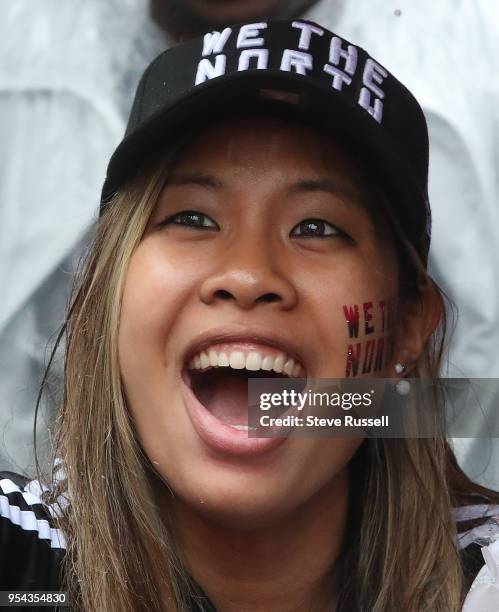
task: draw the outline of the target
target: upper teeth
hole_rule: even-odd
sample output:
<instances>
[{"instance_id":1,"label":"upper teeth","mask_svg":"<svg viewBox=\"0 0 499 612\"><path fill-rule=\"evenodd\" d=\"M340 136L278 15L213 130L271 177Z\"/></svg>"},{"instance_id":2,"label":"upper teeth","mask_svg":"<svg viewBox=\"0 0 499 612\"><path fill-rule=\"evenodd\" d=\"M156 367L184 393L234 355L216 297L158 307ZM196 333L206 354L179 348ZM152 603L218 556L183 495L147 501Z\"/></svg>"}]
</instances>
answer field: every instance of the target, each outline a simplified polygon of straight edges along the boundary
<instances>
[{"instance_id":1,"label":"upper teeth","mask_svg":"<svg viewBox=\"0 0 499 612\"><path fill-rule=\"evenodd\" d=\"M278 373L284 373L291 377L302 377L305 373L302 366L292 358L283 353L275 355L253 350L245 354L245 352L238 350L227 352L211 349L199 353L190 360L188 365L189 369L202 370L212 367L229 367L233 369L245 369L253 371L263 370L268 371L274 371Z\"/></svg>"}]
</instances>

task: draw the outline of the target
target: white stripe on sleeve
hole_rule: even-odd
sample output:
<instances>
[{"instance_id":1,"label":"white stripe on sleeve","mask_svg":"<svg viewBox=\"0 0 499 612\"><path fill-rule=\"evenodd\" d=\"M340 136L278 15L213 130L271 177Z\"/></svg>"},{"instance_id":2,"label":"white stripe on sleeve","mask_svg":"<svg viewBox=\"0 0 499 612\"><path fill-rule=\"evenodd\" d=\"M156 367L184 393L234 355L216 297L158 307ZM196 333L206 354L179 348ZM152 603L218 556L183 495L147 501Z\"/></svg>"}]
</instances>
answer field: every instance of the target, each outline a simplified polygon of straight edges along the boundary
<instances>
[{"instance_id":1,"label":"white stripe on sleeve","mask_svg":"<svg viewBox=\"0 0 499 612\"><path fill-rule=\"evenodd\" d=\"M4 495L0 495L0 516L10 520L11 523L20 527L26 531L34 531L38 533L38 539L50 541L51 548L55 548L66 549L66 544L65 538L60 529L55 529L50 526L47 520L38 519L33 511L22 510L17 506L10 503L8 498Z\"/></svg>"}]
</instances>

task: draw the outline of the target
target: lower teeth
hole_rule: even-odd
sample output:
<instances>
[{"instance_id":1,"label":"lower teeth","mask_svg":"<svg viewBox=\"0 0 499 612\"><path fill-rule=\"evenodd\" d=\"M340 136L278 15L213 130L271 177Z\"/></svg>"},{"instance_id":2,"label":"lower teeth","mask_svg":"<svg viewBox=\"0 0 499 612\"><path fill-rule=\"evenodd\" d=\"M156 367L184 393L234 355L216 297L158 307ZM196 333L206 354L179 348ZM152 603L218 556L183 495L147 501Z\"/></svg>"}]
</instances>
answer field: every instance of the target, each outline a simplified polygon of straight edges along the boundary
<instances>
[{"instance_id":1,"label":"lower teeth","mask_svg":"<svg viewBox=\"0 0 499 612\"><path fill-rule=\"evenodd\" d=\"M231 427L241 431L249 431L249 430L253 431L257 430L257 427L244 425L231 425Z\"/></svg>"}]
</instances>

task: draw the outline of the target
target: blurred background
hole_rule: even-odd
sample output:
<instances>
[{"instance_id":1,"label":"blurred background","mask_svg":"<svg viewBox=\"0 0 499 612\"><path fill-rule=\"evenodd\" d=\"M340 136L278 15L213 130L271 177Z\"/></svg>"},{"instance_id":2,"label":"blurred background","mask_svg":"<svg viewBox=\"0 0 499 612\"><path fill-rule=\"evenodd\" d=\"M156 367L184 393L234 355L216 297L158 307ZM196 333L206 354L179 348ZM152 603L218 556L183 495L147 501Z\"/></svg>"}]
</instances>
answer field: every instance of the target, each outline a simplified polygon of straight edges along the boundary
<instances>
[{"instance_id":1,"label":"blurred background","mask_svg":"<svg viewBox=\"0 0 499 612\"><path fill-rule=\"evenodd\" d=\"M364 48L408 86L423 106L430 130L430 193L433 215L430 273L458 307L459 313L443 377L499 378L499 62L499 2L493 0L142 0L11 0L0 5L0 469L27 472L33 468L33 427L36 398L46 362L64 318L75 268L88 243L109 156L121 139L137 82L148 62L168 46L218 27L241 21L299 17L316 21ZM486 426L476 418L476 438L453 439L459 461L472 478L499 490L499 440L487 438ZM57 396L46 395L39 420L40 456L44 461L50 444L49 426L53 423ZM60 384L63 365L60 352L52 374L53 390Z\"/></svg>"}]
</instances>

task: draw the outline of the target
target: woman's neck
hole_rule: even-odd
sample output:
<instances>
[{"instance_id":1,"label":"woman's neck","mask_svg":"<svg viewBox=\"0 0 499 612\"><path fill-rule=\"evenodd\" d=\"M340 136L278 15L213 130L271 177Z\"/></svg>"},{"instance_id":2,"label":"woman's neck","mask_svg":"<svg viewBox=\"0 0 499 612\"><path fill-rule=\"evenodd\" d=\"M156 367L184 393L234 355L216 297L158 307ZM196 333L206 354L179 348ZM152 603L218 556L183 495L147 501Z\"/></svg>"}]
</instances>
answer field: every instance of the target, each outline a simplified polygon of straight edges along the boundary
<instances>
[{"instance_id":1,"label":"woman's neck","mask_svg":"<svg viewBox=\"0 0 499 612\"><path fill-rule=\"evenodd\" d=\"M174 512L177 535L189 572L214 604L218 612L296 612L306 609L315 612L335 611L336 590L333 577L333 570L341 549L348 511L348 473L345 469L304 504L288 515L262 528L251 530L229 528L218 525L177 500L175 504Z\"/></svg>"}]
</instances>

